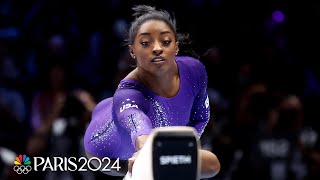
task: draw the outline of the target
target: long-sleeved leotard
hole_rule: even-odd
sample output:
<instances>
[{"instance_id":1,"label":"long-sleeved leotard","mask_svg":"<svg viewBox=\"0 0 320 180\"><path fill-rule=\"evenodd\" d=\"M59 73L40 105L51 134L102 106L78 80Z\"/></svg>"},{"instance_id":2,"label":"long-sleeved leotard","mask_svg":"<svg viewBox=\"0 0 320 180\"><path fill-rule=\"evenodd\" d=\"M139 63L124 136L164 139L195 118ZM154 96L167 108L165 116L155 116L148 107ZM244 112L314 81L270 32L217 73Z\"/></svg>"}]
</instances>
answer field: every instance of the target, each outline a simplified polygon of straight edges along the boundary
<instances>
[{"instance_id":1,"label":"long-sleeved leotard","mask_svg":"<svg viewBox=\"0 0 320 180\"><path fill-rule=\"evenodd\" d=\"M176 61L178 65L180 80L180 87L176 96L169 98L162 97L154 93L148 89L139 82L131 79L125 79L121 81L113 97L108 98L100 102L95 108L92 114L92 119L86 131L84 139L84 146L86 151L98 157L118 158L122 160L126 160L132 156L135 151L135 140L140 135L149 134L153 128L168 126L191 126L196 129L200 137L210 118L210 110L209 101L206 90L207 86L207 74L205 68L201 62L193 58L184 56L185 57L176 57Z\"/></svg>"}]
</instances>

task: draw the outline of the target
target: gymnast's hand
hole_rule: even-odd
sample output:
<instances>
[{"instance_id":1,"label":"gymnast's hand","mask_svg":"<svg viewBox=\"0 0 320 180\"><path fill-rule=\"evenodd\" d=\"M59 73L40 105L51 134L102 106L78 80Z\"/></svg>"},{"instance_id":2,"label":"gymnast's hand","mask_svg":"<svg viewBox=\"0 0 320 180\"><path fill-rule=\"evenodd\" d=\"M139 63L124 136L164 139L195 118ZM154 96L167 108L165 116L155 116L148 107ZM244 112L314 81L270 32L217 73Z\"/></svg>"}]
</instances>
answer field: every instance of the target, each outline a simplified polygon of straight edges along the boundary
<instances>
[{"instance_id":1,"label":"gymnast's hand","mask_svg":"<svg viewBox=\"0 0 320 180\"><path fill-rule=\"evenodd\" d=\"M130 174L132 173L132 169L134 162L140 151L138 151L134 153L132 157L128 159L128 170Z\"/></svg>"},{"instance_id":2,"label":"gymnast's hand","mask_svg":"<svg viewBox=\"0 0 320 180\"><path fill-rule=\"evenodd\" d=\"M139 153L141 149L145 143L148 137L149 136L144 134L139 136L136 139L136 151L132 156L132 157L128 159L128 169L129 173L132 173L132 168L135 160Z\"/></svg>"}]
</instances>

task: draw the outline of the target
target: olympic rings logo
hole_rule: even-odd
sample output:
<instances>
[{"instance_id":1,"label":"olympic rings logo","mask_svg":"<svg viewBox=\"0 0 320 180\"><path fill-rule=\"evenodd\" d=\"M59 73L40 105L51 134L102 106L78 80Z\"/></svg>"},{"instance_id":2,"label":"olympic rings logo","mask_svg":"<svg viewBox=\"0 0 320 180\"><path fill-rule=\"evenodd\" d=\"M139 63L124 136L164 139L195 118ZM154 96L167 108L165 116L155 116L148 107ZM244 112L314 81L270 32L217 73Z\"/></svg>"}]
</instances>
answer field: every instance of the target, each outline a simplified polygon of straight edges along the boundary
<instances>
[{"instance_id":1,"label":"olympic rings logo","mask_svg":"<svg viewBox=\"0 0 320 180\"><path fill-rule=\"evenodd\" d=\"M19 174L28 174L32 169L33 168L29 165L26 166L22 165L15 165L13 168L14 171Z\"/></svg>"}]
</instances>

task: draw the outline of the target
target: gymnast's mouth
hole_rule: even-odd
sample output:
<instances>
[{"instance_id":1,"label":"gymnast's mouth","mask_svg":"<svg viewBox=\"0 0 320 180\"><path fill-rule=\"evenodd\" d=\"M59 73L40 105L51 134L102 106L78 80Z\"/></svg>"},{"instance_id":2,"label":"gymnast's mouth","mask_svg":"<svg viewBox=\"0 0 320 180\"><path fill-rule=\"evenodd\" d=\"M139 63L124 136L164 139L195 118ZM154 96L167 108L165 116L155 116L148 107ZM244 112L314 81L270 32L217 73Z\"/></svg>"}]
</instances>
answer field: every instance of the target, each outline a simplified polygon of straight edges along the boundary
<instances>
[{"instance_id":1,"label":"gymnast's mouth","mask_svg":"<svg viewBox=\"0 0 320 180\"><path fill-rule=\"evenodd\" d=\"M161 62L166 60L162 57L156 57L152 59L151 62Z\"/></svg>"}]
</instances>

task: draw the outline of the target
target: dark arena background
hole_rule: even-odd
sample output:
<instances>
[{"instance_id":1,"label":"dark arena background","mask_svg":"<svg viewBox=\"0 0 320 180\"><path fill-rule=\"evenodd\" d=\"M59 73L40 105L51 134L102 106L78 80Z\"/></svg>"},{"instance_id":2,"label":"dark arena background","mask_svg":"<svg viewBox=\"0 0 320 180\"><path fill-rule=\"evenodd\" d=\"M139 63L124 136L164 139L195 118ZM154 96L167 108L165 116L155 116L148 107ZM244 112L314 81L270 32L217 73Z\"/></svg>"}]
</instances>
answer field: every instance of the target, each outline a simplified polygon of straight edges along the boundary
<instances>
[{"instance_id":1,"label":"dark arena background","mask_svg":"<svg viewBox=\"0 0 320 180\"><path fill-rule=\"evenodd\" d=\"M113 0L84 1L50 0L0 0L0 179L23 179L38 178L47 180L58 179L116 180L121 178L108 176L97 171L77 172L53 172L49 170L19 175L13 169L15 157L21 154L31 157L84 157L83 136L91 117L91 113L96 103L112 95L120 80L131 70L129 52L122 44L131 18L131 7L136 4L148 4L167 10L176 17L178 31L189 34L191 44L181 47L180 55L194 55L205 64L208 74L208 90L211 106L211 119L201 139L202 147L215 153L221 162L221 170L218 175L210 179L221 180L256 179L263 180L320 180L319 106L320 98L319 30L320 14L320 3L316 1L262 0L187 0L135 1Z\"/></svg>"}]
</instances>

